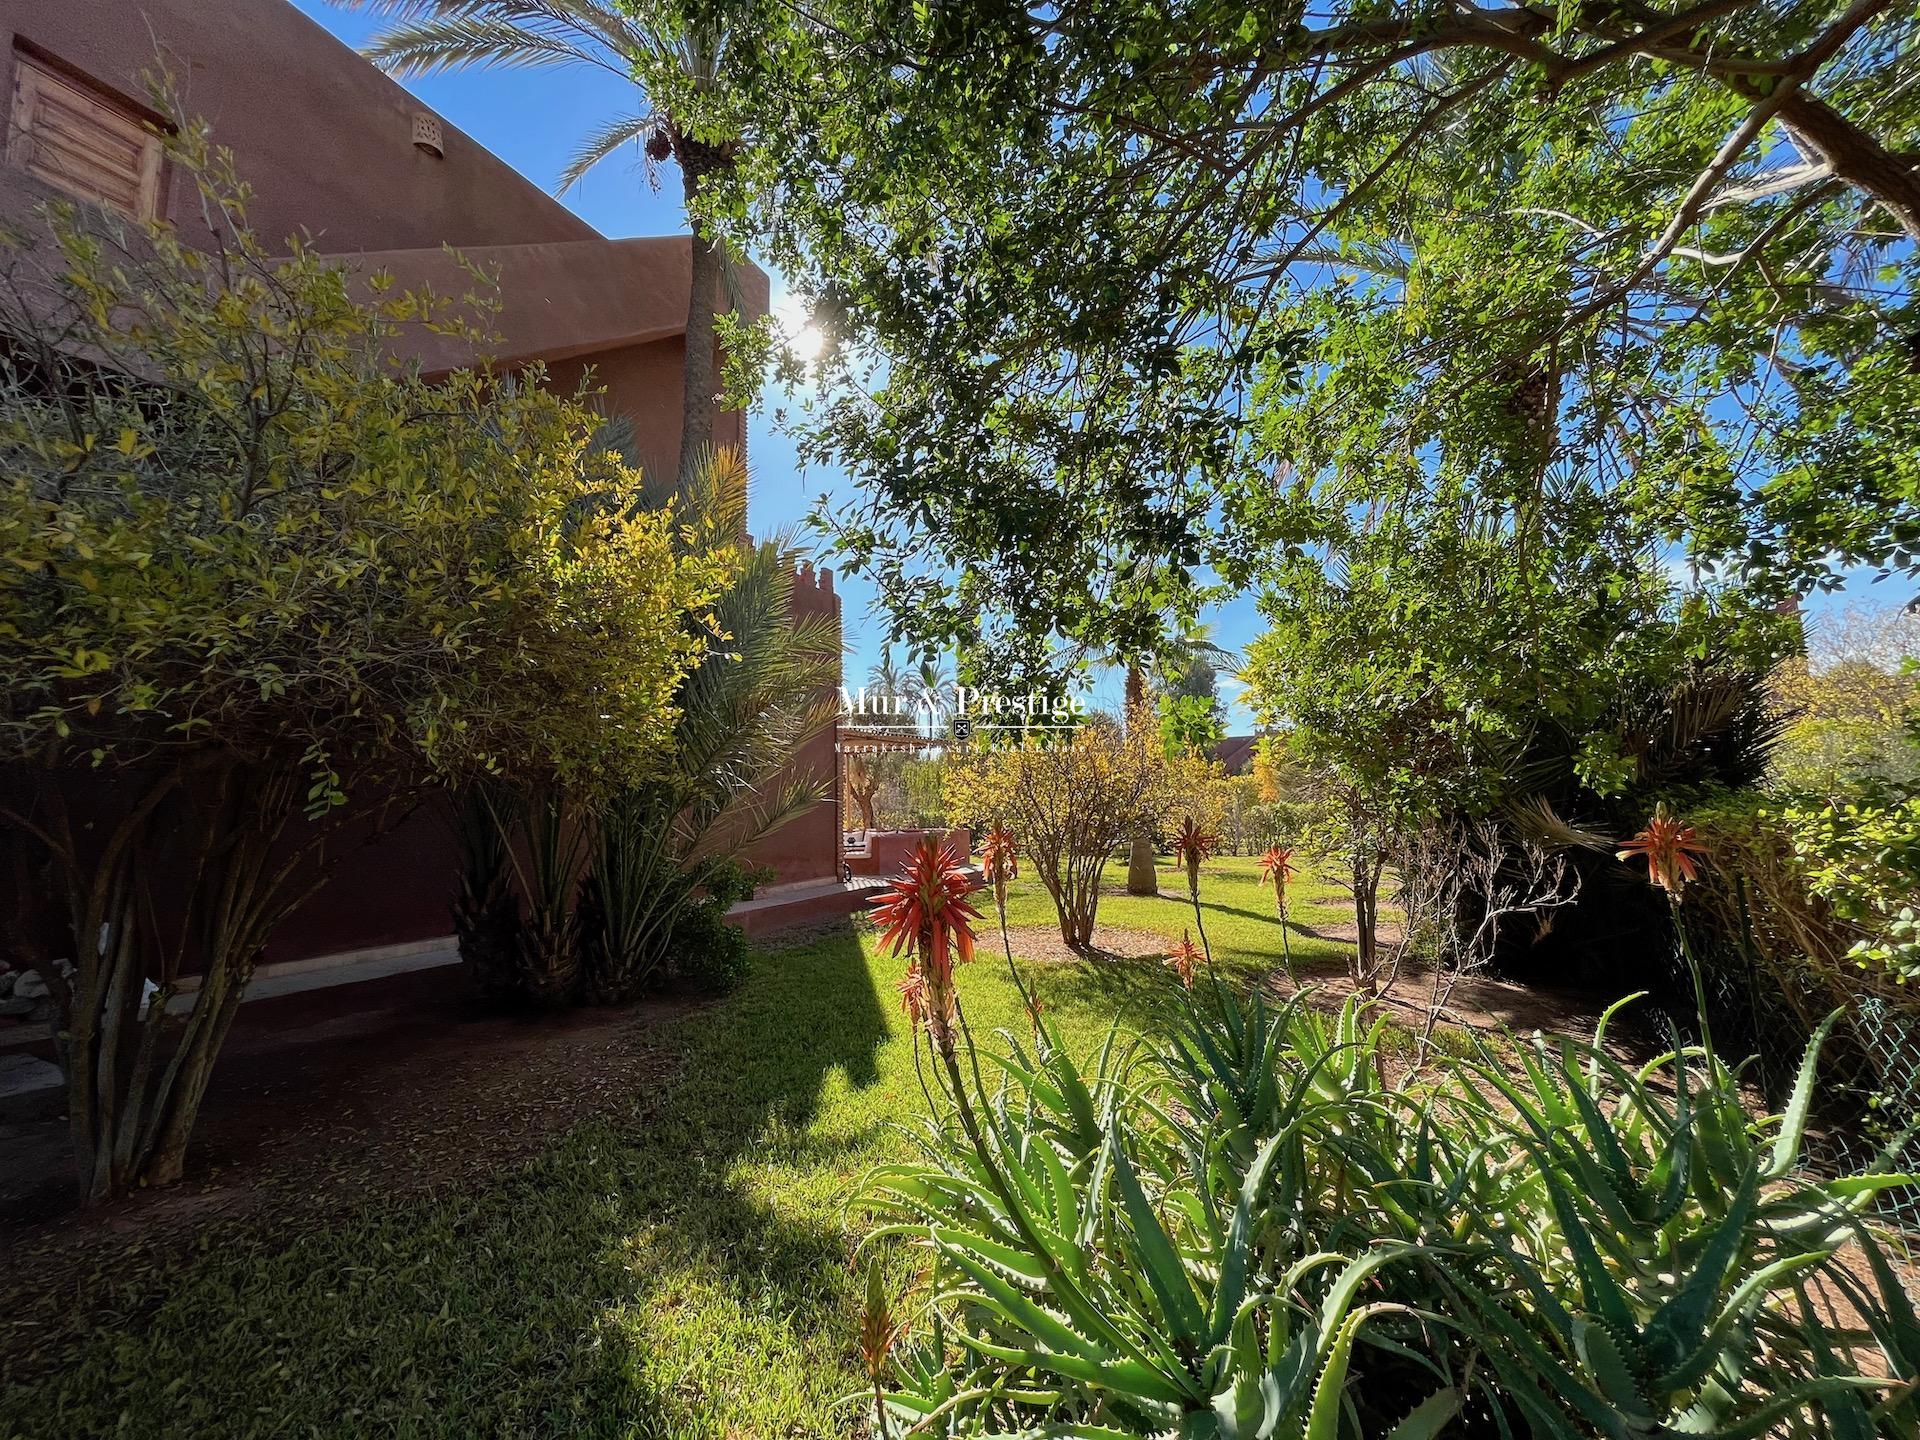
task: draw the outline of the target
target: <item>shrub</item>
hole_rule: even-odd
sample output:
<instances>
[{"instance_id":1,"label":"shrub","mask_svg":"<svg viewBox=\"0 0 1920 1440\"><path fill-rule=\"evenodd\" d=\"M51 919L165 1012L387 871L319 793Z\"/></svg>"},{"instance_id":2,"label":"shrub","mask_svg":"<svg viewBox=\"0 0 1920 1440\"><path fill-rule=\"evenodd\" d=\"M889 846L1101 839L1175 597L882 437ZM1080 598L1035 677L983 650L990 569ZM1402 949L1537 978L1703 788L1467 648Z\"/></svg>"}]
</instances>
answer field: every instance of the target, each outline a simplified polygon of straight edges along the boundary
<instances>
[{"instance_id":1,"label":"shrub","mask_svg":"<svg viewBox=\"0 0 1920 1440\"><path fill-rule=\"evenodd\" d=\"M729 989L745 971L745 939L726 935L719 916L754 887L739 861L751 847L826 799L828 778L791 768L799 749L831 724L834 711L828 698L838 662L838 625L829 618L796 614L792 598L796 551L783 541L745 542L747 475L738 451L721 451L701 461L670 501L683 523L680 543L689 553L722 556L730 569L702 638L702 654L680 685L672 740L656 780L616 797L606 812L589 883L600 925L586 947L587 982L591 998L607 1003L633 999L664 965L694 966L705 989Z\"/></svg>"},{"instance_id":2,"label":"shrub","mask_svg":"<svg viewBox=\"0 0 1920 1440\"><path fill-rule=\"evenodd\" d=\"M1904 984L1920 974L1920 921L1915 918L1920 902L1920 785L1864 782L1844 797L1791 797L1780 812L1812 891L1831 906L1836 917L1861 931L1848 956L1862 968L1874 967Z\"/></svg>"},{"instance_id":3,"label":"shrub","mask_svg":"<svg viewBox=\"0 0 1920 1440\"><path fill-rule=\"evenodd\" d=\"M1048 743L1029 741L1006 748L986 750L953 767L946 784L950 812L1012 825L1056 909L1062 937L1070 947L1091 946L1105 867L1114 849L1153 818L1163 785L1162 760L1146 726L1136 726L1126 735L1111 723L1097 720L1078 726L1068 738Z\"/></svg>"},{"instance_id":4,"label":"shrub","mask_svg":"<svg viewBox=\"0 0 1920 1440\"><path fill-rule=\"evenodd\" d=\"M752 544L745 539L746 469L736 451L703 456L681 482L667 488L637 476L637 511L674 520L674 545L686 563L700 562L723 577L707 611L685 618L686 643L696 656L674 692L671 734L648 777L601 794L586 787L486 787L480 820L491 819L498 833L463 825L461 835L467 877L456 912L463 952L483 957L503 948L494 926L512 925L518 995L541 1004L629 1002L681 968L680 952L693 951L702 989L729 989L745 971L745 940L721 934L722 892L744 899L737 861L751 846L822 801L826 781L791 766L799 749L831 723L830 687L837 660L837 626L831 618L794 613L795 550L781 540ZM481 904L505 884L515 903Z\"/></svg>"},{"instance_id":5,"label":"shrub","mask_svg":"<svg viewBox=\"0 0 1920 1440\"><path fill-rule=\"evenodd\" d=\"M863 1190L888 1235L925 1252L931 1321L887 1359L882 1408L893 1422L951 1436L1018 1434L1343 1437L1462 1435L1912 1435L1920 1432L1920 1327L1865 1215L1875 1196L1914 1177L1876 1172L1822 1180L1797 1171L1816 1055L1811 1046L1785 1114L1755 1123L1742 1107L1738 1078L1706 1050L1675 1050L1638 1072L1617 1062L1603 1045L1537 1040L1512 1062L1482 1045L1397 1085L1382 1080L1387 1028L1353 999L1332 1018L1296 1000L1276 1009L1256 999L1193 1010L1170 1042L1109 1043L1084 1070L1043 1024L1035 1053L1009 1040L995 1094L974 1088L965 1136L937 1115L920 1134L920 1159L874 1170Z\"/></svg>"},{"instance_id":6,"label":"shrub","mask_svg":"<svg viewBox=\"0 0 1920 1440\"><path fill-rule=\"evenodd\" d=\"M646 777L672 737L674 691L694 651L690 622L712 592L713 562L675 554L668 518L625 508L637 477L592 440L596 421L584 407L532 385L461 371L429 384L389 354L406 327L465 328L446 303L371 281L369 299L296 237L275 253L246 227L240 183L190 124L172 145L172 164L200 182L218 250L199 253L161 223L130 232L54 209L55 257L13 245L0 310L0 584L0 759L12 938L46 977L56 1003L83 1194L175 1180L212 1065L268 936L320 884L345 832L376 832L439 777L505 772L593 790ZM202 982L176 1034L167 1016L184 968L198 960Z\"/></svg>"},{"instance_id":7,"label":"shrub","mask_svg":"<svg viewBox=\"0 0 1920 1440\"><path fill-rule=\"evenodd\" d=\"M746 979L751 967L751 948L743 929L726 921L726 914L735 903L752 898L757 887L772 873L765 870L751 871L732 861L711 867L707 875L704 895L681 908L671 932L672 966L679 980L693 991L714 996L731 993Z\"/></svg>"}]
</instances>

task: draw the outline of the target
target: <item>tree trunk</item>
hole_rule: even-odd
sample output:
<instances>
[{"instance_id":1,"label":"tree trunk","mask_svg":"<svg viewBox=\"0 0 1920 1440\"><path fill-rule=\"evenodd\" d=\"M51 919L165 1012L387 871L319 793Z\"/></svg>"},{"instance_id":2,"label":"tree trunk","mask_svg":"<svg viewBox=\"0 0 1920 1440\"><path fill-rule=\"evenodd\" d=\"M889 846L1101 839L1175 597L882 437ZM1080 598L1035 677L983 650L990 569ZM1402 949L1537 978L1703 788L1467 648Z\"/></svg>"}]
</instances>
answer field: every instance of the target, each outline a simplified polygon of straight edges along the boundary
<instances>
[{"instance_id":1,"label":"tree trunk","mask_svg":"<svg viewBox=\"0 0 1920 1440\"><path fill-rule=\"evenodd\" d=\"M697 215L696 203L707 177L724 169L730 162L724 151L676 133L673 146L681 171L691 236L691 273L683 368L683 416L677 474L683 482L712 448L717 389L715 369L716 316L722 277L722 255L720 245Z\"/></svg>"},{"instance_id":2,"label":"tree trunk","mask_svg":"<svg viewBox=\"0 0 1920 1440\"><path fill-rule=\"evenodd\" d=\"M1076 922L1068 891L1056 871L1043 867L1041 873L1042 882L1054 904L1062 940L1070 949L1077 945Z\"/></svg>"},{"instance_id":3,"label":"tree trunk","mask_svg":"<svg viewBox=\"0 0 1920 1440\"><path fill-rule=\"evenodd\" d=\"M1158 896L1156 861L1155 851L1150 837L1143 828L1135 831L1131 841L1128 867L1127 890L1130 895L1147 896Z\"/></svg>"},{"instance_id":4,"label":"tree trunk","mask_svg":"<svg viewBox=\"0 0 1920 1440\"><path fill-rule=\"evenodd\" d=\"M1356 923L1356 983L1369 994L1373 993L1376 978L1377 952L1377 896L1379 868L1367 861L1356 857L1352 865L1352 878Z\"/></svg>"},{"instance_id":5,"label":"tree trunk","mask_svg":"<svg viewBox=\"0 0 1920 1440\"><path fill-rule=\"evenodd\" d=\"M1870 195L1883 206L1911 240L1920 245L1920 157L1895 153L1825 102L1798 89L1780 104L1776 117L1808 159L1823 161L1837 178Z\"/></svg>"},{"instance_id":6,"label":"tree trunk","mask_svg":"<svg viewBox=\"0 0 1920 1440\"><path fill-rule=\"evenodd\" d=\"M329 866L320 857L322 837L368 814L341 812L304 845L276 854L283 830L305 788L305 765L245 764L215 753L150 778L99 841L76 845L61 787L71 781L64 767L49 767L38 812L49 821L39 832L47 869L68 896L61 946L75 967L70 983L41 955L59 1011L59 1056L68 1084L68 1111L82 1202L99 1203L140 1184L167 1184L179 1179L206 1086L266 939L280 919L317 889ZM166 1017L184 961L198 957L205 968L193 1005L176 1034ZM163 883L176 889L179 917L161 915L154 891ZM120 776L123 791L142 783L130 774Z\"/></svg>"},{"instance_id":7,"label":"tree trunk","mask_svg":"<svg viewBox=\"0 0 1920 1440\"><path fill-rule=\"evenodd\" d=\"M1130 844L1127 883L1127 893L1138 896L1158 896L1154 846L1145 826L1135 827ZM1136 662L1127 666L1125 685L1126 723L1129 727L1146 722L1148 699L1147 684L1144 672Z\"/></svg>"}]
</instances>

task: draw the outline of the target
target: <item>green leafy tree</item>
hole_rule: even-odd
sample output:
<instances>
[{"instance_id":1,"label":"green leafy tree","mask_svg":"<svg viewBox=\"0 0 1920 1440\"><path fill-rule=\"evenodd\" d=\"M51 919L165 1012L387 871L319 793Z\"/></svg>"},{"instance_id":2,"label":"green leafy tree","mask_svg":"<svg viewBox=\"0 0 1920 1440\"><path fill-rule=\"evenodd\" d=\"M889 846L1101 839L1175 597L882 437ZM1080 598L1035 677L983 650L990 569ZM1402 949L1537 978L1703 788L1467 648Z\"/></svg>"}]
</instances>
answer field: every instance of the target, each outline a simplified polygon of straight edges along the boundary
<instances>
[{"instance_id":1,"label":"green leafy tree","mask_svg":"<svg viewBox=\"0 0 1920 1440\"><path fill-rule=\"evenodd\" d=\"M1769 779L1788 790L1838 797L1868 780L1895 784L1920 780L1920 611L1852 604L1833 614L1808 619L1807 654L1783 663L1770 680L1771 699L1787 719Z\"/></svg>"},{"instance_id":2,"label":"green leafy tree","mask_svg":"<svg viewBox=\"0 0 1920 1440\"><path fill-rule=\"evenodd\" d=\"M830 517L851 564L870 573L895 611L929 634L1051 633L1139 649L1203 587L1201 564L1243 579L1301 532L1298 502L1336 472L1355 503L1397 504L1394 472L1412 460L1485 476L1522 501L1554 470L1576 469L1717 568L1737 566L1781 595L1834 581L1835 561L1913 570L1920 534L1913 287L1920 186L1906 161L1920 136L1920 97L1903 82L1920 42L1911 7L1815 0L1603 9L1292 7L1258 16L1205 0L1153 6L1110 0L1047 9L931 6L900 14L845 0L813 9L763 78L756 104L783 142L752 162L787 196L770 237L782 266L812 288L843 335L844 382L817 410L812 443L867 482L862 503Z\"/></svg>"},{"instance_id":3,"label":"green leafy tree","mask_svg":"<svg viewBox=\"0 0 1920 1440\"><path fill-rule=\"evenodd\" d=\"M10 246L0 307L0 554L0 668L7 698L0 722L10 957L42 973L55 1000L81 1190L88 1199L178 1178L206 1083L262 950L281 920L316 890L349 837L375 832L437 778L499 772L548 776L590 792L652 775L673 736L675 690L695 650L689 619L707 604L716 568L675 554L668 517L628 513L635 475L594 443L590 412L537 386L461 371L429 385L390 358L406 327L462 325L453 306L372 280L367 296L295 238L275 253L247 228L239 184L198 126L182 126L171 163L200 182L221 248L203 254L160 223L129 232L53 211L56 253Z\"/></svg>"},{"instance_id":4,"label":"green leafy tree","mask_svg":"<svg viewBox=\"0 0 1920 1440\"><path fill-rule=\"evenodd\" d=\"M1047 744L1029 740L979 751L949 769L945 786L950 811L960 820L983 819L1012 827L1056 909L1063 942L1079 951L1092 947L1104 872L1114 848L1139 829L1149 826L1162 799L1166 766L1141 726L1123 731L1109 720L1097 717Z\"/></svg>"},{"instance_id":5,"label":"green leafy tree","mask_svg":"<svg viewBox=\"0 0 1920 1440\"><path fill-rule=\"evenodd\" d=\"M1209 696L1175 694L1163 697L1160 707L1160 734L1163 747L1170 756L1190 754L1208 756L1224 737L1225 732L1218 701Z\"/></svg>"}]
</instances>

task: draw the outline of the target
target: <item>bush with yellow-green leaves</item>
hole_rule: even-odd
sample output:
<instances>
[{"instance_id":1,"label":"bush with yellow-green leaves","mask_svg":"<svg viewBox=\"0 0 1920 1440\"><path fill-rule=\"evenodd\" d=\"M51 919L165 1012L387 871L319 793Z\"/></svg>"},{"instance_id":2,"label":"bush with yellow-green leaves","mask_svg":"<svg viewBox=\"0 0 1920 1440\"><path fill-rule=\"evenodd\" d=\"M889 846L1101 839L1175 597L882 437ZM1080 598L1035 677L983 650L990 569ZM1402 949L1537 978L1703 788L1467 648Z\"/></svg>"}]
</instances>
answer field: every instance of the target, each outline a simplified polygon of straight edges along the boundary
<instances>
[{"instance_id":1,"label":"bush with yellow-green leaves","mask_svg":"<svg viewBox=\"0 0 1920 1440\"><path fill-rule=\"evenodd\" d=\"M1011 827L1055 906L1064 943L1080 949L1091 945L1097 918L1102 873L1115 847L1158 817L1165 797L1165 762L1156 736L1143 724L1125 730L1103 717L1096 717L1066 735L981 750L954 764L946 777L945 792L951 815Z\"/></svg>"},{"instance_id":2,"label":"bush with yellow-green leaves","mask_svg":"<svg viewBox=\"0 0 1920 1440\"><path fill-rule=\"evenodd\" d=\"M21 959L45 975L56 1001L84 1196L176 1179L210 1070L262 948L278 922L322 883L343 832L374 833L428 783L479 773L551 777L588 794L646 780L673 738L675 687L701 650L700 619L723 581L722 563L675 553L672 514L632 509L638 476L596 440L597 417L536 383L465 370L429 382L391 357L409 327L473 332L472 308L350 276L295 239L273 249L246 227L245 188L191 124L172 143L172 162L200 183L216 247L197 251L164 224L125 229L66 209L48 213L52 244L13 239L0 255L0 777L7 929ZM203 977L177 1034L166 1013L184 966Z\"/></svg>"}]
</instances>

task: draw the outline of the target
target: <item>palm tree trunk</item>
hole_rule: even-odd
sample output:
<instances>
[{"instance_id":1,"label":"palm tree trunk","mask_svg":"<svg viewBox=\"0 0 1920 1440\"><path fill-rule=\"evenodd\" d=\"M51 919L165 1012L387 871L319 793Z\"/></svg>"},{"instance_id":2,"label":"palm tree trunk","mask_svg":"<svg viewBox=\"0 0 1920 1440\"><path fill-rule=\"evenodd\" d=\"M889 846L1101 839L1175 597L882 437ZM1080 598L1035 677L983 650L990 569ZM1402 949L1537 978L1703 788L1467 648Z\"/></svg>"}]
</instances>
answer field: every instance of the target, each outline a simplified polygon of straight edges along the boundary
<instances>
[{"instance_id":1,"label":"palm tree trunk","mask_svg":"<svg viewBox=\"0 0 1920 1440\"><path fill-rule=\"evenodd\" d=\"M691 270L687 320L684 333L683 416L677 474L683 481L712 447L717 390L715 362L716 315L722 276L721 246L697 215L697 201L707 177L724 169L730 163L723 151L682 135L674 136L674 150L680 168L691 234Z\"/></svg>"},{"instance_id":2,"label":"palm tree trunk","mask_svg":"<svg viewBox=\"0 0 1920 1440\"><path fill-rule=\"evenodd\" d=\"M1158 896L1154 848L1146 828L1142 826L1135 829L1131 838L1126 892L1138 896ZM1148 702L1146 676L1137 662L1127 666L1125 686L1126 725L1145 724Z\"/></svg>"}]
</instances>

